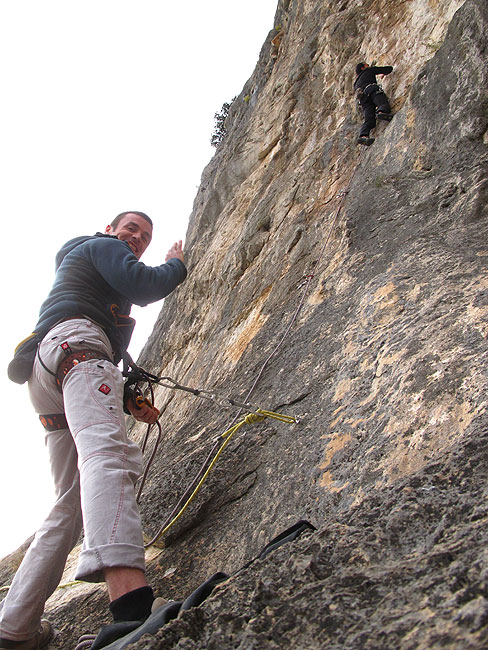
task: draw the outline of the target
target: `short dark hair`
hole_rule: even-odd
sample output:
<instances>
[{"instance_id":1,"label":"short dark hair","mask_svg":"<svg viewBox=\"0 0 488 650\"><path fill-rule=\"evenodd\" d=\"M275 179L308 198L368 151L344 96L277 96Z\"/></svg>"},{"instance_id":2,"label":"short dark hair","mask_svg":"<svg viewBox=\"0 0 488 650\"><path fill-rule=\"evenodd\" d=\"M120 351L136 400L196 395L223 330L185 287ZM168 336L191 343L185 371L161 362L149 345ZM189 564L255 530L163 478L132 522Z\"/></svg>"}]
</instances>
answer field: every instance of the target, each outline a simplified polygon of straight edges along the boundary
<instances>
[{"instance_id":1,"label":"short dark hair","mask_svg":"<svg viewBox=\"0 0 488 650\"><path fill-rule=\"evenodd\" d=\"M138 211L127 211L121 213L117 215L110 225L112 229L115 229L122 218L129 214L134 214L139 216L143 218L153 227L153 223L149 216L146 214L142 212Z\"/></svg>"},{"instance_id":2,"label":"short dark hair","mask_svg":"<svg viewBox=\"0 0 488 650\"><path fill-rule=\"evenodd\" d=\"M364 62L361 62L356 65L356 75L358 75L361 73L363 66L368 65Z\"/></svg>"}]
</instances>

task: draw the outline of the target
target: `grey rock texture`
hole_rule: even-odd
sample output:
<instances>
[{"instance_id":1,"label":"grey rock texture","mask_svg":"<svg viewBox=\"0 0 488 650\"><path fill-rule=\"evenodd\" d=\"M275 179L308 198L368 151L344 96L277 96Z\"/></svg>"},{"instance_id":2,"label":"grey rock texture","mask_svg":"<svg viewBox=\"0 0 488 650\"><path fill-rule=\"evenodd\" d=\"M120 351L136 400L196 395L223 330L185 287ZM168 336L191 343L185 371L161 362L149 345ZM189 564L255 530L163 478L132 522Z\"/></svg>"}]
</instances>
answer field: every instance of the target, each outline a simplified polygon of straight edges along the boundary
<instances>
[{"instance_id":1,"label":"grey rock texture","mask_svg":"<svg viewBox=\"0 0 488 650\"><path fill-rule=\"evenodd\" d=\"M148 549L148 574L159 595L181 600L215 571L235 572L275 535L302 517L318 528L230 578L198 609L191 610L136 646L149 649L250 648L416 649L488 647L487 459L488 211L488 7L486 0L391 2L381 0L279 1L274 28L263 46L255 72L232 105L226 122L227 134L202 176L187 234L188 281L166 302L139 362L151 372L301 418L297 426L267 421L244 428L231 441L191 506L163 538L164 547ZM148 540L157 531L204 462L217 437L234 422L237 413L193 396L157 387L156 402L163 412L163 441L144 488L141 507ZM394 73L383 81L396 115L391 123L377 126L374 146L360 151L355 143L360 121L351 91L355 64L362 60L394 65ZM57 591L47 608L59 631L54 647L68 648L79 633L107 621L103 589L90 585ZM144 430L133 426L132 435L141 440ZM281 43L270 43L281 30Z\"/></svg>"}]
</instances>

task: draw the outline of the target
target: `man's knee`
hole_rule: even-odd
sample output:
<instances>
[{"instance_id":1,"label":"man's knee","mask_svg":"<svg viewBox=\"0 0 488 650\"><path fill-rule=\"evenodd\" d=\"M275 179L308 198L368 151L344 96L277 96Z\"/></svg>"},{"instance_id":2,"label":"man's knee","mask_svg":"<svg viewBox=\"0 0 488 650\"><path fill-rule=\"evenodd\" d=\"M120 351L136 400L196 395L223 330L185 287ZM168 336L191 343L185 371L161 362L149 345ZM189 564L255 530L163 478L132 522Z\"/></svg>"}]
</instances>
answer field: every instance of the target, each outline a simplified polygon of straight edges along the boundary
<instances>
[{"instance_id":1,"label":"man's knee","mask_svg":"<svg viewBox=\"0 0 488 650\"><path fill-rule=\"evenodd\" d=\"M390 112L390 104L388 98L384 92L376 93L373 99L375 105L378 110L386 112Z\"/></svg>"}]
</instances>

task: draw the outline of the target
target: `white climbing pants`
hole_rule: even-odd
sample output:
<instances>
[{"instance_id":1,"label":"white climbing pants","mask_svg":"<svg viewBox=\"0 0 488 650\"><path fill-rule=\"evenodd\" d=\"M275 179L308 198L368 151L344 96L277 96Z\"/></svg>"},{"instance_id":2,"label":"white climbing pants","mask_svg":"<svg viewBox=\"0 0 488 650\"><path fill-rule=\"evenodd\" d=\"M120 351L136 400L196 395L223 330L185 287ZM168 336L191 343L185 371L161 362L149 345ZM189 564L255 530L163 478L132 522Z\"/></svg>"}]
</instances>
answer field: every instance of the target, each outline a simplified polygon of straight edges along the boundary
<instances>
[{"instance_id":1,"label":"white climbing pants","mask_svg":"<svg viewBox=\"0 0 488 650\"><path fill-rule=\"evenodd\" d=\"M103 568L120 566L145 570L144 551L139 511L136 503L134 485L141 472L142 459L139 447L127 438L123 408L123 380L120 372L110 361L93 359L81 363L70 370L63 382L63 394L59 392L53 376L43 366L54 372L68 352L83 349L96 350L113 359L113 353L108 338L101 328L87 319L78 318L65 321L55 326L41 342L29 383L30 397L36 412L43 415L65 413L69 428L45 433L56 493L56 501L50 513L38 531L17 572L7 596L0 605L0 636L19 641L32 637L38 629L45 602L60 582L68 554L76 544L83 527L84 540L75 578L94 582L103 581Z\"/></svg>"}]
</instances>

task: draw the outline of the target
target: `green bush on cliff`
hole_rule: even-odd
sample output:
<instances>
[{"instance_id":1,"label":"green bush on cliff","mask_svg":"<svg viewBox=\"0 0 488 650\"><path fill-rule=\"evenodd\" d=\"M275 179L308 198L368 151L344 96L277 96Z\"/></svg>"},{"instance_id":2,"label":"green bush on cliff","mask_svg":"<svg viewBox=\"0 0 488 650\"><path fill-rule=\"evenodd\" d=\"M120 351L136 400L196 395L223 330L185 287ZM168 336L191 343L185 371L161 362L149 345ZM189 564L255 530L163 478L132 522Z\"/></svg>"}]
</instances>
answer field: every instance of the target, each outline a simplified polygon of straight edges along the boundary
<instances>
[{"instance_id":1,"label":"green bush on cliff","mask_svg":"<svg viewBox=\"0 0 488 650\"><path fill-rule=\"evenodd\" d=\"M212 133L210 142L212 146L217 147L221 143L225 136L226 132L226 128L225 121L229 113L230 108L236 97L235 97L229 102L224 102L220 111L214 115L215 124L213 133Z\"/></svg>"}]
</instances>

